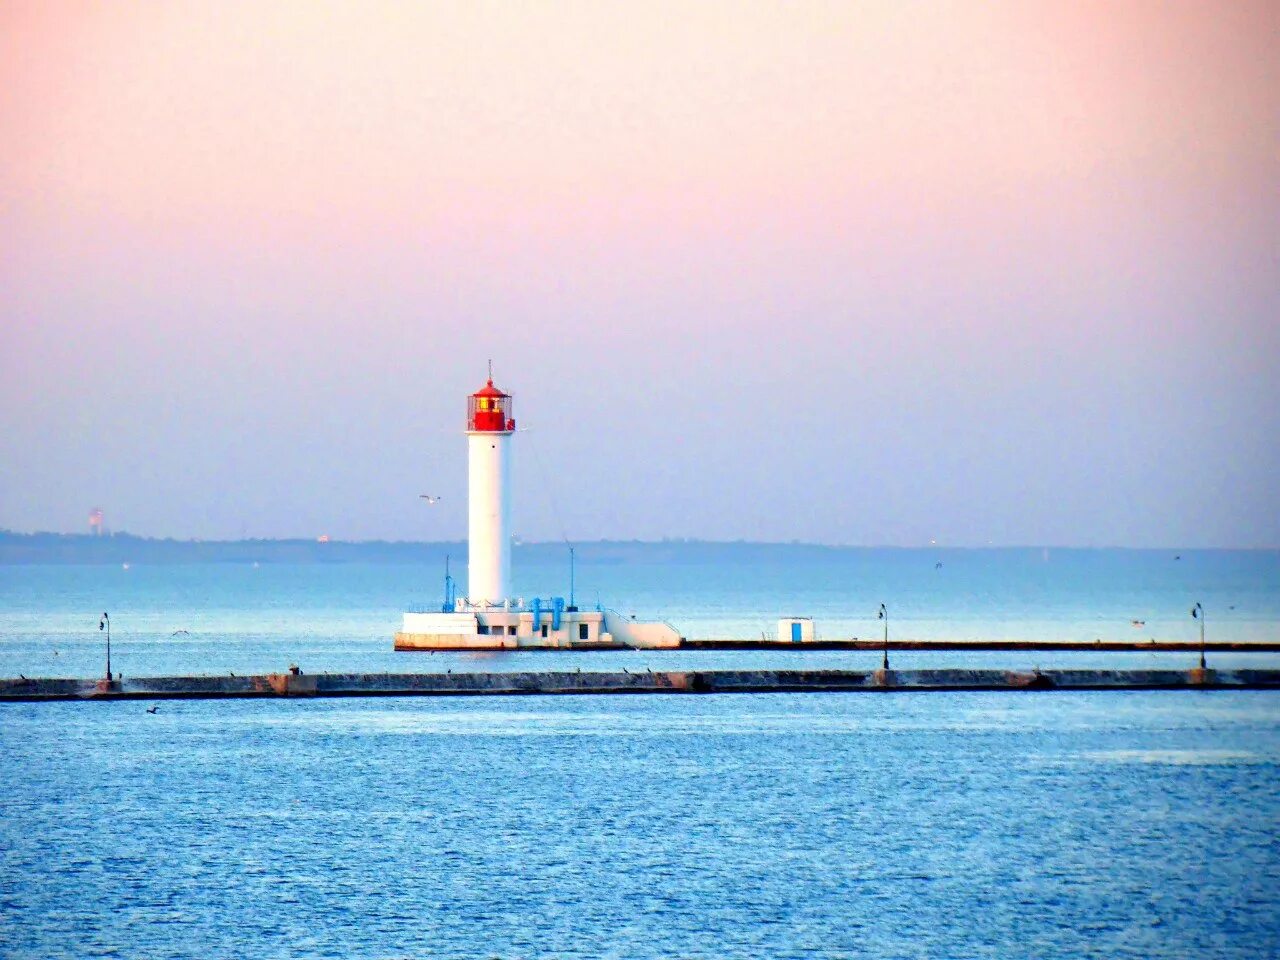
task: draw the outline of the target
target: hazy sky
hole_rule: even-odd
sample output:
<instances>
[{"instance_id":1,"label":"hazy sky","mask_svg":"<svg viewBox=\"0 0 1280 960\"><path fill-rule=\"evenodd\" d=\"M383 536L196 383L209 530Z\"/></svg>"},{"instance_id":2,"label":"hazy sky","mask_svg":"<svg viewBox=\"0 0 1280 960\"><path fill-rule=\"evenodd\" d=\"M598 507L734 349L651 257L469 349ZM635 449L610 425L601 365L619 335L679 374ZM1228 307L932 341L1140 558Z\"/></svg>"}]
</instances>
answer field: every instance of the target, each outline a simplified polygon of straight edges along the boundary
<instances>
[{"instance_id":1,"label":"hazy sky","mask_svg":"<svg viewBox=\"0 0 1280 960\"><path fill-rule=\"evenodd\" d=\"M82 530L94 505L114 528L150 535L442 539L465 535L464 396L483 382L487 357L517 406L515 528L525 539L702 537L868 544L1280 545L1280 3L455 3L0 3L0 528Z\"/></svg>"}]
</instances>

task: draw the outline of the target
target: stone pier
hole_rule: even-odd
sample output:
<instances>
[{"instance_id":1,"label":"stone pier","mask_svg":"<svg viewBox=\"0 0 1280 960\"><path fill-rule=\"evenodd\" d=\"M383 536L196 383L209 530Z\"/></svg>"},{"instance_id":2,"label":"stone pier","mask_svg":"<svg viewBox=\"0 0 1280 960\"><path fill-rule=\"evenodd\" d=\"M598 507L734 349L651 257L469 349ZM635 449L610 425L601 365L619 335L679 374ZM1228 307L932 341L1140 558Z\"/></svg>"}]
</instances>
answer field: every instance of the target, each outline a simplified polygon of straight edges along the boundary
<instances>
[{"instance_id":1,"label":"stone pier","mask_svg":"<svg viewBox=\"0 0 1280 960\"><path fill-rule=\"evenodd\" d=\"M288 672L243 676L185 676L122 678L109 685L93 679L55 678L0 678L0 701L123 700L415 696L594 695L607 694L855 692L1004 691L1012 692L1154 690L1207 691L1233 689L1280 690L1280 669L1193 670L1111 670L1079 669L1019 671L954 669L875 671L823 670L754 670L567 672L468 672L421 674L378 673L358 674Z\"/></svg>"}]
</instances>

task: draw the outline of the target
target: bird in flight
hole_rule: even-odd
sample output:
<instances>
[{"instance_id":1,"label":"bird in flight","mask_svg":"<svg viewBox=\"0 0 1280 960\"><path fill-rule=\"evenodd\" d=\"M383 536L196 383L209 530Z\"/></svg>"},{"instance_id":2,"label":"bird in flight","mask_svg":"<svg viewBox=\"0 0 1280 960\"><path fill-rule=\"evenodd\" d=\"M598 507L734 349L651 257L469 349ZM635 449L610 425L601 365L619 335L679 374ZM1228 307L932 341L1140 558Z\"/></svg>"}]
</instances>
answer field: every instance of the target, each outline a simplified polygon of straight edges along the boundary
<instances>
[{"instance_id":1,"label":"bird in flight","mask_svg":"<svg viewBox=\"0 0 1280 960\"><path fill-rule=\"evenodd\" d=\"M145 711L149 714L156 714L158 711L158 705L154 705Z\"/></svg>"},{"instance_id":2,"label":"bird in flight","mask_svg":"<svg viewBox=\"0 0 1280 960\"><path fill-rule=\"evenodd\" d=\"M434 504L440 501L443 497L430 495L422 494L419 497L426 500L429 504Z\"/></svg>"}]
</instances>

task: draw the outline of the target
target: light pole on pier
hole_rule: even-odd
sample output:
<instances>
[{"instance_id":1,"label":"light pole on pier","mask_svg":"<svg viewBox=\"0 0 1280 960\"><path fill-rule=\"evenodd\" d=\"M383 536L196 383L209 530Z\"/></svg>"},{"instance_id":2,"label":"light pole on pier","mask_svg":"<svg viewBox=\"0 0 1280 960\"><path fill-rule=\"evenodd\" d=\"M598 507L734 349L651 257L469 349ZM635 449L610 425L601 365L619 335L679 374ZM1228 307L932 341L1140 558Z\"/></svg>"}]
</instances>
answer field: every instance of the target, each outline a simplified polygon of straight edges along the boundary
<instances>
[{"instance_id":1,"label":"light pole on pier","mask_svg":"<svg viewBox=\"0 0 1280 960\"><path fill-rule=\"evenodd\" d=\"M882 669L886 671L889 669L889 659L888 654L889 650L888 641L888 616L886 606L882 603L879 608L878 619L884 620L884 643Z\"/></svg>"},{"instance_id":2,"label":"light pole on pier","mask_svg":"<svg viewBox=\"0 0 1280 960\"><path fill-rule=\"evenodd\" d=\"M108 613L104 612L101 617L99 627L101 633L105 628L106 636L106 679L109 683L112 679L112 675L110 655L110 622Z\"/></svg>"},{"instance_id":3,"label":"light pole on pier","mask_svg":"<svg viewBox=\"0 0 1280 960\"><path fill-rule=\"evenodd\" d=\"M455 581L450 572L450 555L446 553L445 562L444 595L444 599L441 606L441 611L445 613L451 613L456 612L456 588Z\"/></svg>"},{"instance_id":4,"label":"light pole on pier","mask_svg":"<svg viewBox=\"0 0 1280 960\"><path fill-rule=\"evenodd\" d=\"M1192 618L1199 620L1200 634L1200 647L1199 666L1201 670L1206 669L1205 642L1205 633L1204 614L1203 609L1200 603L1197 601L1190 611Z\"/></svg>"}]
</instances>

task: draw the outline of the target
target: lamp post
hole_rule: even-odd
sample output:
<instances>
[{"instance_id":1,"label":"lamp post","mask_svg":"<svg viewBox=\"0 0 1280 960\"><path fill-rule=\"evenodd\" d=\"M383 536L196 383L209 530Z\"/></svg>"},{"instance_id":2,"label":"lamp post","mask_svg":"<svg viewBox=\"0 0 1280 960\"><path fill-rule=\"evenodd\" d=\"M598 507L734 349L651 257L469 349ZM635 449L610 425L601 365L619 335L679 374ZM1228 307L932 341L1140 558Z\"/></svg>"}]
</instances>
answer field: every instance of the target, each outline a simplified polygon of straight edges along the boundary
<instances>
[{"instance_id":1,"label":"lamp post","mask_svg":"<svg viewBox=\"0 0 1280 960\"><path fill-rule=\"evenodd\" d=\"M109 684L112 679L112 675L110 655L110 622L108 613L104 612L101 617L99 627L101 633L105 628L106 634L106 679Z\"/></svg>"},{"instance_id":2,"label":"lamp post","mask_svg":"<svg viewBox=\"0 0 1280 960\"><path fill-rule=\"evenodd\" d=\"M575 550L572 544L569 548L570 574L570 589L569 608L576 611L575 594Z\"/></svg>"},{"instance_id":3,"label":"lamp post","mask_svg":"<svg viewBox=\"0 0 1280 960\"><path fill-rule=\"evenodd\" d=\"M878 619L884 620L884 643L882 669L886 671L889 669L888 646L888 618L886 606L882 603L879 608Z\"/></svg>"},{"instance_id":4,"label":"lamp post","mask_svg":"<svg viewBox=\"0 0 1280 960\"><path fill-rule=\"evenodd\" d=\"M450 555L446 554L445 561L444 594L444 598L441 607L441 612L448 613L456 612L456 595L455 582L450 573Z\"/></svg>"},{"instance_id":5,"label":"lamp post","mask_svg":"<svg viewBox=\"0 0 1280 960\"><path fill-rule=\"evenodd\" d=\"M1201 605L1198 601L1191 609L1191 616L1199 621L1200 633L1200 647L1199 666L1201 670L1206 669L1205 644L1205 636L1204 613Z\"/></svg>"}]
</instances>

